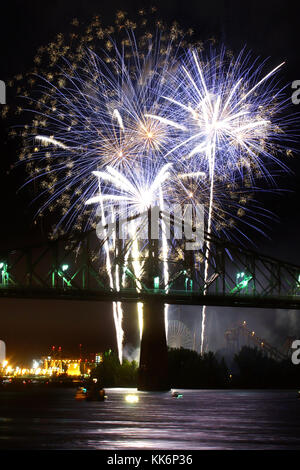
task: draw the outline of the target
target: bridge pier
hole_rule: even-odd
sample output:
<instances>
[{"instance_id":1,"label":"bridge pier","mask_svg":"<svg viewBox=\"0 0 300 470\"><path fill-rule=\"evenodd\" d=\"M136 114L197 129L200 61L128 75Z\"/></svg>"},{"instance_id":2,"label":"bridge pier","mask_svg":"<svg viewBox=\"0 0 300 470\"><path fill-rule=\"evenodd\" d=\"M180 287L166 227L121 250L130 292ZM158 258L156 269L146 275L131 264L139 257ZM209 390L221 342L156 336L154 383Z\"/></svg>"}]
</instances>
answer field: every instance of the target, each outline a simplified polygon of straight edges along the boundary
<instances>
[{"instance_id":1,"label":"bridge pier","mask_svg":"<svg viewBox=\"0 0 300 470\"><path fill-rule=\"evenodd\" d=\"M144 303L143 312L143 330L141 342L139 374L138 379L138 390L145 391L166 391L170 390L170 386L168 378L168 353L165 326L164 311L164 304L154 300L153 301Z\"/></svg>"}]
</instances>

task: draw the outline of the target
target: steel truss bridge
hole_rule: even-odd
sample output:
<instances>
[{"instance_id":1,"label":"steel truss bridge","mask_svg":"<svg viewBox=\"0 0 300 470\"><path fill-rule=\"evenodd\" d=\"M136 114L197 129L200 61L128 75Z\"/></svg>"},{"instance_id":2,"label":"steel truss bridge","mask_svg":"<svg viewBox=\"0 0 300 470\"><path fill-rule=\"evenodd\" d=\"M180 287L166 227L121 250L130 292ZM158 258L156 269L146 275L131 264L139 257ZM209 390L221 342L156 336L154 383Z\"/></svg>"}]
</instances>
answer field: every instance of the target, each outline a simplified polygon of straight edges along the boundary
<instances>
[{"instance_id":1,"label":"steel truss bridge","mask_svg":"<svg viewBox=\"0 0 300 470\"><path fill-rule=\"evenodd\" d=\"M140 250L138 258L143 265L143 272L139 280L135 276L134 261L131 248L132 240L117 240L111 258L111 271L120 273L124 281L122 287L112 289L106 267L105 258L104 241L97 238L95 231L89 231L74 239L63 238L46 242L39 246L0 250L0 297L5 298L34 298L132 302L150 302L155 301L168 304L271 308L300 309L300 267L271 257L265 256L205 233L203 247L195 251L187 251L182 242L172 241L167 255L163 254L157 243L151 241L152 245ZM164 282L164 271L167 265L169 273L168 283ZM208 270L205 277L205 260L208 264Z\"/></svg>"}]
</instances>

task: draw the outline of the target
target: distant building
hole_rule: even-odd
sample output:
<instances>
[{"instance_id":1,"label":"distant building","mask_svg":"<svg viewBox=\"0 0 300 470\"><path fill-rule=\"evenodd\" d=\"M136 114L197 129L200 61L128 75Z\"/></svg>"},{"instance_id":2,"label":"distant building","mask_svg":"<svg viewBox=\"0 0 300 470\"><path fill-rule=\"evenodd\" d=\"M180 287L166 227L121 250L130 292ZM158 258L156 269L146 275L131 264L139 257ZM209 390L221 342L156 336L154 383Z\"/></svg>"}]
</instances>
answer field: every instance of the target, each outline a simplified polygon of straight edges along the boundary
<instances>
[{"instance_id":1,"label":"distant building","mask_svg":"<svg viewBox=\"0 0 300 470\"><path fill-rule=\"evenodd\" d=\"M103 361L103 358L101 353L96 353L95 356L95 362L97 365Z\"/></svg>"},{"instance_id":2,"label":"distant building","mask_svg":"<svg viewBox=\"0 0 300 470\"><path fill-rule=\"evenodd\" d=\"M88 358L84 359L80 358L81 359L68 358L60 357L61 353L59 354L55 354L48 356L42 358L42 369L48 374L54 375L67 374L68 376L72 376L89 375L92 370L102 361L102 353L90 354Z\"/></svg>"}]
</instances>

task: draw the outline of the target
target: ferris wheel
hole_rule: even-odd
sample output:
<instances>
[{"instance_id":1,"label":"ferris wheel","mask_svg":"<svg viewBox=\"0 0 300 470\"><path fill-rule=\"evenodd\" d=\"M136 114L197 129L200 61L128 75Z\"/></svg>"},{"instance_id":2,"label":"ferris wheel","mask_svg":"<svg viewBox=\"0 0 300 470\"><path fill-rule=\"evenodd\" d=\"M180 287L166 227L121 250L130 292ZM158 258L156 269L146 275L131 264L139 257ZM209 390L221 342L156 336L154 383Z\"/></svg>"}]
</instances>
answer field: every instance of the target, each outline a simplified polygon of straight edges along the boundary
<instances>
[{"instance_id":1,"label":"ferris wheel","mask_svg":"<svg viewBox=\"0 0 300 470\"><path fill-rule=\"evenodd\" d=\"M193 336L191 331L187 328L185 324L180 321L176 320L171 320L168 322L167 339L167 343L170 348L178 348L193 349Z\"/></svg>"}]
</instances>

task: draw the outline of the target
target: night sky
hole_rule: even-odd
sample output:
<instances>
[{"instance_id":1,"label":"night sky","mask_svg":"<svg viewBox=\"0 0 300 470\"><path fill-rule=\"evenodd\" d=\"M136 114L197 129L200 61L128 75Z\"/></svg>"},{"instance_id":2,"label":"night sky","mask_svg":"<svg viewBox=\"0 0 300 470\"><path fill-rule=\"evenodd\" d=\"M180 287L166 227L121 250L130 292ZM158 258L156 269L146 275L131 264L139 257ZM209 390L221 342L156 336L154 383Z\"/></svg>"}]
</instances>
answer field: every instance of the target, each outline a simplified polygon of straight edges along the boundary
<instances>
[{"instance_id":1,"label":"night sky","mask_svg":"<svg viewBox=\"0 0 300 470\"><path fill-rule=\"evenodd\" d=\"M193 28L197 39L207 39L213 36L237 53L244 46L262 59L270 57L270 66L286 61L281 77L284 84L300 79L299 54L299 14L292 1L235 1L165 0L158 3L159 16L166 22L178 21L184 28ZM23 358L28 360L46 353L52 345L62 346L66 351L77 354L79 342L85 351L94 352L114 346L113 324L110 306L104 303L4 300L0 299L0 338L6 342L8 355L20 362ZM87 23L97 13L106 25L113 23L116 11L120 9L134 14L141 7L156 4L155 2L121 1L78 0L24 1L10 0L1 6L1 19L0 42L1 56L0 79L6 81L18 72L24 72L32 67L36 50L40 45L47 44L57 33L67 31L73 17ZM1 200L1 217L0 248L19 246L33 240L38 240L46 236L42 229L33 223L32 194L30 189L20 190L26 176L24 169L13 170L12 166L16 160L16 146L6 138L7 130L6 123L0 121L0 140L1 156L0 175L2 195ZM253 241L256 250L300 265L299 237L300 221L298 204L300 192L300 154L287 162L291 172L280 179L277 186L290 190L277 195L267 195L263 201L267 208L275 213L279 221L270 223L266 230L268 238L255 235ZM224 329L237 319L242 319L244 315L258 327L257 332L280 344L284 342L284 335L299 331L300 324L294 312L249 311L242 312L214 308L212 312L210 324L211 343L218 337L217 344L221 347ZM137 338L132 324L128 329L128 341L135 345ZM197 309L187 308L184 315L197 316ZM291 112L300 112L300 105L296 106L291 104Z\"/></svg>"}]
</instances>

